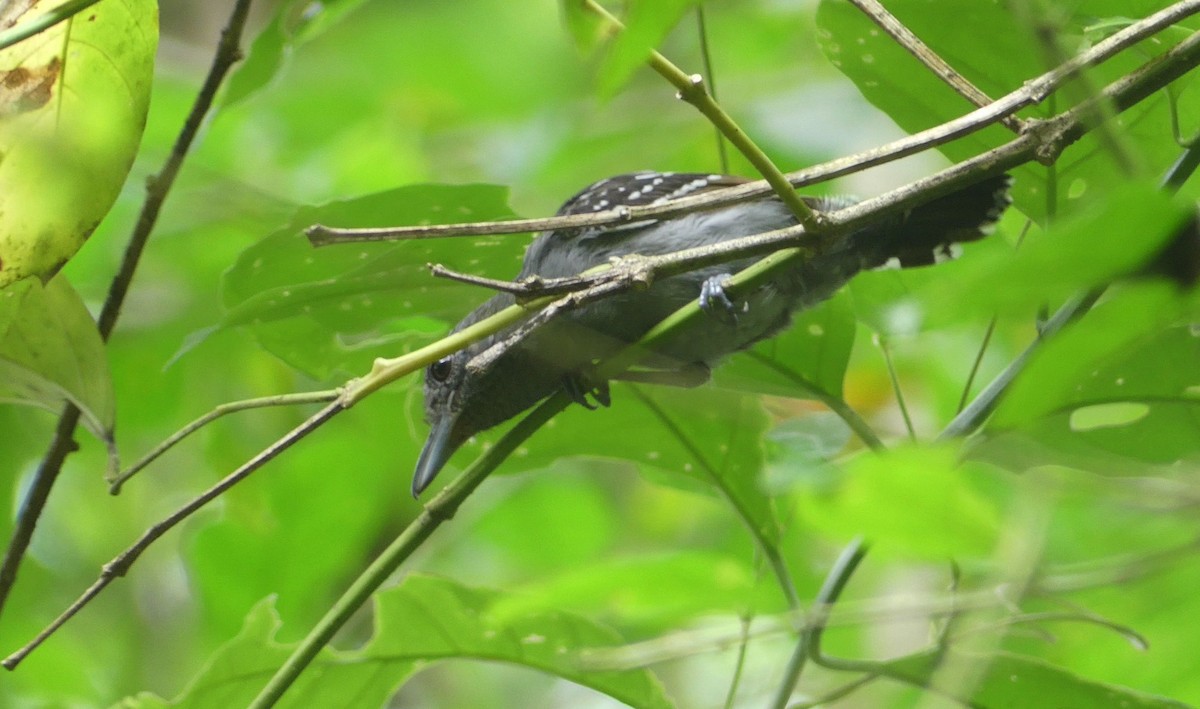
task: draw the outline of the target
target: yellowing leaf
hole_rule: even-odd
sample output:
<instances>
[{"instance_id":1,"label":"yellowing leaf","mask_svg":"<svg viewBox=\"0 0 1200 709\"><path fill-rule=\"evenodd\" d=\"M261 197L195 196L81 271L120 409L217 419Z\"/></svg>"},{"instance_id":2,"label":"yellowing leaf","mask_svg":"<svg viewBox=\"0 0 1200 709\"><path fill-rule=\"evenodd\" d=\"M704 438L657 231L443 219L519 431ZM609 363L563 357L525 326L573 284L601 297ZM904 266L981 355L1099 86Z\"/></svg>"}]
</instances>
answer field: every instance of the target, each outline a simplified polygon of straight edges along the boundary
<instances>
[{"instance_id":1,"label":"yellowing leaf","mask_svg":"<svg viewBox=\"0 0 1200 709\"><path fill-rule=\"evenodd\" d=\"M105 0L40 33L0 52L0 287L31 275L47 281L80 247L111 207L129 171L145 124L157 39L157 4L151 0ZM6 26L28 21L63 4L62 0L26 4L21 14L5 13L2 19Z\"/></svg>"}]
</instances>

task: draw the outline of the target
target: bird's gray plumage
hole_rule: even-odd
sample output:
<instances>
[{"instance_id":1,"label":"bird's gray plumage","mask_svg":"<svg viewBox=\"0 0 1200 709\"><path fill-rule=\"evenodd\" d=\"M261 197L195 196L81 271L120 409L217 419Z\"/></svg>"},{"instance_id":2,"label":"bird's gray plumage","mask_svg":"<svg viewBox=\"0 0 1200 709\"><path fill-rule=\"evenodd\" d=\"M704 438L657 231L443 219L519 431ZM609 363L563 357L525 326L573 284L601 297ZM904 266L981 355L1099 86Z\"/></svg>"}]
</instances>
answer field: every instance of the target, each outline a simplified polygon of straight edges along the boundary
<instances>
[{"instance_id":1,"label":"bird's gray plumage","mask_svg":"<svg viewBox=\"0 0 1200 709\"><path fill-rule=\"evenodd\" d=\"M541 326L481 368L476 357L512 333L508 330L486 338L431 366L425 377L426 416L433 430L418 462L413 484L414 496L425 488L451 455L468 438L514 416L549 395L598 360L635 341L664 318L699 296L702 284L713 278L738 271L754 262L753 257L654 281L649 289L624 292L565 313ZM1008 205L1008 177L1002 176L985 180L890 219L824 243L814 255L737 301L735 317L710 317L652 354L654 367L669 369L697 365L714 366L721 358L777 333L789 323L792 314L826 299L860 271L896 260L903 266L933 264L955 243L979 238ZM797 222L779 199L767 198L663 220L541 234L529 247L518 279L534 275L550 278L572 276L619 256L664 254L791 226ZM635 173L597 182L566 202L558 214L572 214L607 209L621 204L649 204L740 182L738 178L712 175ZM516 302L510 294L499 294L486 301L455 327L456 332ZM854 203L852 199L805 199L818 209L834 209Z\"/></svg>"}]
</instances>

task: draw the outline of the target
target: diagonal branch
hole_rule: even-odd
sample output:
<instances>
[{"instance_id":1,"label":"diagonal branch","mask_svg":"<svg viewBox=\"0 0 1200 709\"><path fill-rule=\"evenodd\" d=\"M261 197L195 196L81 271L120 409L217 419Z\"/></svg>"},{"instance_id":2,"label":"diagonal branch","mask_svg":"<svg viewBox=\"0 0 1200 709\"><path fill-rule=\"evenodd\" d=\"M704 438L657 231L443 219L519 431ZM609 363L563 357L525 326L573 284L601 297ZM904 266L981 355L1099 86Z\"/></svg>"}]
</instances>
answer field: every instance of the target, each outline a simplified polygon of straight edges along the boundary
<instances>
[{"instance_id":1,"label":"diagonal branch","mask_svg":"<svg viewBox=\"0 0 1200 709\"><path fill-rule=\"evenodd\" d=\"M159 522L147 529L137 541L103 566L99 578L72 604L29 643L0 662L6 669L13 670L29 654L108 586L114 580L123 576L149 546L192 514L262 467L303 438L346 409L341 400L336 400L319 411L279 440L269 446L227 476Z\"/></svg>"},{"instance_id":2,"label":"diagonal branch","mask_svg":"<svg viewBox=\"0 0 1200 709\"><path fill-rule=\"evenodd\" d=\"M113 280L98 320L98 328L102 338L107 341L115 325L145 246L156 223L159 212L172 186L185 157L214 101L217 91L230 68L241 58L240 41L252 0L238 0L223 31L207 76L167 159L161 171L147 181L147 196L118 271ZM22 506L0 570L0 613L15 581L19 567L55 481L67 457L76 447L73 437L80 415L78 408L69 403L61 415L53 439L34 477Z\"/></svg>"},{"instance_id":3,"label":"diagonal branch","mask_svg":"<svg viewBox=\"0 0 1200 709\"><path fill-rule=\"evenodd\" d=\"M1125 27L1054 69L1024 83L1022 87L981 108L959 118L874 149L787 174L789 184L798 187L814 184L906 157L943 144L977 131L1025 108L1039 103L1083 69L1103 62L1129 47L1200 11L1200 0L1183 0ZM356 242L522 233L584 227L610 226L648 219L666 218L703 209L710 209L755 199L770 193L773 189L764 179L656 205L625 207L582 215L458 224L377 228L341 229L315 224L305 232L314 246Z\"/></svg>"},{"instance_id":4,"label":"diagonal branch","mask_svg":"<svg viewBox=\"0 0 1200 709\"><path fill-rule=\"evenodd\" d=\"M902 47L961 95L977 107L984 107L992 103L992 99L963 76L931 49L882 5L878 0L849 0L855 6L889 35ZM1012 114L999 120L1014 133L1020 134L1025 128L1024 121Z\"/></svg>"}]
</instances>

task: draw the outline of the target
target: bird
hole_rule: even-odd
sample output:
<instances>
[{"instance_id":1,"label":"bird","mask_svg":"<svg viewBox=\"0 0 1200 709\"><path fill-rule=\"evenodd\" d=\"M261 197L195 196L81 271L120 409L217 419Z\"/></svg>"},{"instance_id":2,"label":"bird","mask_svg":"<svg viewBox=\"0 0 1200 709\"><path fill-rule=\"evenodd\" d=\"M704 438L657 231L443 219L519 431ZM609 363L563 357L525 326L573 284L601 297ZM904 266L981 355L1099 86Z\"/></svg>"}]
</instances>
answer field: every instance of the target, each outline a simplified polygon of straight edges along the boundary
<instances>
[{"instance_id":1,"label":"bird","mask_svg":"<svg viewBox=\"0 0 1200 709\"><path fill-rule=\"evenodd\" d=\"M699 384L722 359L786 328L793 315L830 297L860 271L885 267L916 268L956 257L959 244L980 239L990 232L1011 201L1009 175L989 175L959 190L828 240L818 241L812 252L734 302L724 291L723 280L757 260L754 256L655 280L648 289L625 291L567 310L511 342L516 325L478 341L427 366L424 380L425 416L431 430L417 461L411 492L416 498L428 487L451 456L468 439L515 416L561 389L587 408L610 404L607 383L590 381L590 366L636 341L667 316L696 299L707 313L694 328L649 353L643 364L670 384L674 372L686 385ZM623 257L660 255L793 226L798 220L777 196L770 196L684 214L611 225L554 230L538 235L527 249L518 279L567 277ZM746 179L730 175L641 171L601 179L568 199L556 213L561 216L591 213L628 206L657 204L743 183ZM479 306L454 327L455 333L516 303L514 294L501 291ZM849 207L859 200L846 196L801 197L813 210L826 211Z\"/></svg>"}]
</instances>

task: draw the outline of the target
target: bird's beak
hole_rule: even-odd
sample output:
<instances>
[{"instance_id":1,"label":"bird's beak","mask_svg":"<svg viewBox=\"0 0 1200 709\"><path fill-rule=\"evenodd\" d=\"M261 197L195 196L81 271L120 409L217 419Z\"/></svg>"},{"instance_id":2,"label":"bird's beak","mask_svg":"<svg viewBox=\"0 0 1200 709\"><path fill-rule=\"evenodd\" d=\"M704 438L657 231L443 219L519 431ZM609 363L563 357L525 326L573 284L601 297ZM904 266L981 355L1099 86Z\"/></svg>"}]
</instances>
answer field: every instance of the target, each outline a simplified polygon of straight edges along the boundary
<instances>
[{"instance_id":1,"label":"bird's beak","mask_svg":"<svg viewBox=\"0 0 1200 709\"><path fill-rule=\"evenodd\" d=\"M439 418L433 427L421 452L417 462L412 483L412 493L414 498L418 497L433 480L456 449L457 445L451 443L452 433L457 419L456 415L446 414Z\"/></svg>"}]
</instances>

